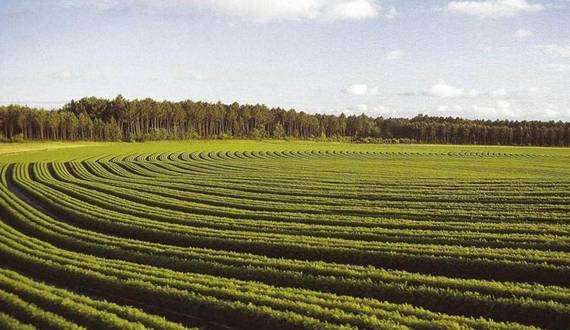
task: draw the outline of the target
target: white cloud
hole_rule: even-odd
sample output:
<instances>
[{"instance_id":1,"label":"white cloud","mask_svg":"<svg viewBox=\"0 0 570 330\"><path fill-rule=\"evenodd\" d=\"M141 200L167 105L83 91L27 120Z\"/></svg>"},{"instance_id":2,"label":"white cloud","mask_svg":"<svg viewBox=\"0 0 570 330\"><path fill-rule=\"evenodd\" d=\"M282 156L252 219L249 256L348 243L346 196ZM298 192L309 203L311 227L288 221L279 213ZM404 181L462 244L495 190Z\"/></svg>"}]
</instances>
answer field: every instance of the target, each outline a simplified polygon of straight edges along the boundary
<instances>
[{"instance_id":1,"label":"white cloud","mask_svg":"<svg viewBox=\"0 0 570 330\"><path fill-rule=\"evenodd\" d=\"M384 16L388 19L393 19L398 16L398 13L395 7L391 7L385 14Z\"/></svg>"},{"instance_id":2,"label":"white cloud","mask_svg":"<svg viewBox=\"0 0 570 330\"><path fill-rule=\"evenodd\" d=\"M385 54L385 59L388 60L396 60L400 59L403 55L403 52L400 50L393 50Z\"/></svg>"},{"instance_id":3,"label":"white cloud","mask_svg":"<svg viewBox=\"0 0 570 330\"><path fill-rule=\"evenodd\" d=\"M381 7L373 1L367 0L353 0L351 1L329 1L332 3L328 6L323 6L321 10L322 14L326 19L335 20L364 19L377 17ZM290 2L290 0L285 1Z\"/></svg>"},{"instance_id":4,"label":"white cloud","mask_svg":"<svg viewBox=\"0 0 570 330\"><path fill-rule=\"evenodd\" d=\"M315 3L311 1L294 0L288 1L238 0L207 0L202 3L212 8L234 16L241 16L250 17L257 20L265 21L275 19L311 19L316 18L319 14L319 8L315 7Z\"/></svg>"},{"instance_id":5,"label":"white cloud","mask_svg":"<svg viewBox=\"0 0 570 330\"><path fill-rule=\"evenodd\" d=\"M514 16L521 13L530 12L536 12L541 10L545 7L541 4L530 3L526 0L486 0L484 1L453 1L449 2L447 8L449 12L454 13L469 15L485 18L508 17Z\"/></svg>"},{"instance_id":6,"label":"white cloud","mask_svg":"<svg viewBox=\"0 0 570 330\"><path fill-rule=\"evenodd\" d=\"M570 72L570 64L547 64L545 68L547 71L556 72Z\"/></svg>"},{"instance_id":7,"label":"white cloud","mask_svg":"<svg viewBox=\"0 0 570 330\"><path fill-rule=\"evenodd\" d=\"M450 98L457 97L464 95L464 89L463 89L448 85L444 82L440 82L440 83L433 85L430 91L430 94L434 96L446 98Z\"/></svg>"},{"instance_id":8,"label":"white cloud","mask_svg":"<svg viewBox=\"0 0 570 330\"><path fill-rule=\"evenodd\" d=\"M381 10L381 6L374 0L275 0L271 1L263 0L208 0L200 1L194 0L194 2L205 5L230 15L237 16L248 17L258 21L281 20L319 19L322 20L349 20L368 19L377 17Z\"/></svg>"},{"instance_id":9,"label":"white cloud","mask_svg":"<svg viewBox=\"0 0 570 330\"><path fill-rule=\"evenodd\" d=\"M506 89L502 88L494 90L489 94L494 97L503 97L507 95L507 93Z\"/></svg>"},{"instance_id":10,"label":"white cloud","mask_svg":"<svg viewBox=\"0 0 570 330\"><path fill-rule=\"evenodd\" d=\"M525 39L530 37L534 35L532 31L521 29L520 29L515 32L514 31L513 37L517 39Z\"/></svg>"},{"instance_id":11,"label":"white cloud","mask_svg":"<svg viewBox=\"0 0 570 330\"><path fill-rule=\"evenodd\" d=\"M252 0L163 0L159 1L151 0L63 0L62 5L66 8L75 8L99 10L109 10L117 8L134 7L141 8L146 12L151 12L164 8L181 8L187 6L202 6L229 15L250 18L256 21L287 20L301 20L305 19L330 21L341 20L355 20L377 18L383 10L376 0ZM385 14L386 18L391 14L390 10Z\"/></svg>"},{"instance_id":12,"label":"white cloud","mask_svg":"<svg viewBox=\"0 0 570 330\"><path fill-rule=\"evenodd\" d=\"M361 112L364 112L368 110L368 106L365 104L358 104L357 106L356 104L356 109Z\"/></svg>"},{"instance_id":13,"label":"white cloud","mask_svg":"<svg viewBox=\"0 0 570 330\"><path fill-rule=\"evenodd\" d=\"M378 95L379 93L379 88L377 87L370 87L366 84L353 84L343 91L349 94L354 95L360 96L369 95Z\"/></svg>"},{"instance_id":14,"label":"white cloud","mask_svg":"<svg viewBox=\"0 0 570 330\"><path fill-rule=\"evenodd\" d=\"M537 48L552 56L565 57L570 57L570 45L549 44L547 45L543 45L537 46Z\"/></svg>"}]
</instances>

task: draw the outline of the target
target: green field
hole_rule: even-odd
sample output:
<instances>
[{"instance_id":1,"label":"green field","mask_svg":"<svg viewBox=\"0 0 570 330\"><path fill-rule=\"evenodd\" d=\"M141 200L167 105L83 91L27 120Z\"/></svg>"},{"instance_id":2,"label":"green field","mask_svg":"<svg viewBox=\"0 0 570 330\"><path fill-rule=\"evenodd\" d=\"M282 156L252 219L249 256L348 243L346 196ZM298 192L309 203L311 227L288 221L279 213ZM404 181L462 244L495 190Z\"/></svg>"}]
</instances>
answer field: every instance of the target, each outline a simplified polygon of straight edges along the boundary
<instances>
[{"instance_id":1,"label":"green field","mask_svg":"<svg viewBox=\"0 0 570 330\"><path fill-rule=\"evenodd\" d=\"M568 329L570 325L570 149L467 146L389 145L270 141L194 141L143 143L37 143L0 145L0 328L178 329L182 328L237 329L518 329L531 328Z\"/></svg>"}]
</instances>

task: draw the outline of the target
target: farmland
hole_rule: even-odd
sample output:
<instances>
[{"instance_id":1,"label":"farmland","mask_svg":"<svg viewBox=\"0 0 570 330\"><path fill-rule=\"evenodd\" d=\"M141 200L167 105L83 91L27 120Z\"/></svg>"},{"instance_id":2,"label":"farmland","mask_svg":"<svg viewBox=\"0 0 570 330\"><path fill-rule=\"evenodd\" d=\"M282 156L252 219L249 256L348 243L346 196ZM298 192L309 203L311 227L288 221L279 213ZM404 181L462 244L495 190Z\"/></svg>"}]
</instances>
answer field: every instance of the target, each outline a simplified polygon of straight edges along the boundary
<instances>
[{"instance_id":1,"label":"farmland","mask_svg":"<svg viewBox=\"0 0 570 330\"><path fill-rule=\"evenodd\" d=\"M257 329L450 329L469 328L518 329L532 328L565 329L570 323L570 150L561 148L344 144L339 142L215 141L132 143L37 143L0 145L0 328L141 328L178 329L191 327Z\"/></svg>"}]
</instances>

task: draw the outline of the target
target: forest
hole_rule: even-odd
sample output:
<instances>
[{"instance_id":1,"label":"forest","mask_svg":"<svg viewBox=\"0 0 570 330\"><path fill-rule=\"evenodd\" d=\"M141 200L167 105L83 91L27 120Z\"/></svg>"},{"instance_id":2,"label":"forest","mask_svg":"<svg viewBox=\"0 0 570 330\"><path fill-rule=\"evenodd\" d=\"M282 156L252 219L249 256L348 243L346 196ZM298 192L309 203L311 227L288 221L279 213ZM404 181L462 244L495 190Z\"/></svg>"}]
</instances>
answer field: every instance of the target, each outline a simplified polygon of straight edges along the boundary
<instances>
[{"instance_id":1,"label":"forest","mask_svg":"<svg viewBox=\"0 0 570 330\"><path fill-rule=\"evenodd\" d=\"M375 118L365 115L348 115L311 114L292 109L272 108L260 104L252 105L228 104L186 100L178 102L158 101L149 98L129 100L119 95L112 100L92 97L73 100L56 110L47 110L18 105L0 106L0 140L4 142L19 142L31 140L64 140L131 141L229 138L276 139L292 138L301 139L346 140L367 143L410 143L455 144L543 146L570 146L570 122L550 121L471 120L459 118L418 115L412 118Z\"/></svg>"}]
</instances>

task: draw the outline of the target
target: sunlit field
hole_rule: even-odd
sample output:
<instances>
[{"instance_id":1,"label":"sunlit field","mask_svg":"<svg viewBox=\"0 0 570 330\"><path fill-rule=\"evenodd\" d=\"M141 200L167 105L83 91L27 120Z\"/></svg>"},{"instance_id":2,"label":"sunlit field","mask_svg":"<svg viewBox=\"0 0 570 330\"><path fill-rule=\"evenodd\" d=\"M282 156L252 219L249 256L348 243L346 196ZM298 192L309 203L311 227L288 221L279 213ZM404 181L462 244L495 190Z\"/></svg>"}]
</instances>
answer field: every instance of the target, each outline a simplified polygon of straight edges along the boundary
<instances>
[{"instance_id":1,"label":"sunlit field","mask_svg":"<svg viewBox=\"0 0 570 330\"><path fill-rule=\"evenodd\" d=\"M561 148L353 144L327 142L222 140L139 143L33 143L0 145L0 328L175 328L306 329L445 329L472 328L514 329L537 328L564 329L570 324L570 150Z\"/></svg>"}]
</instances>

